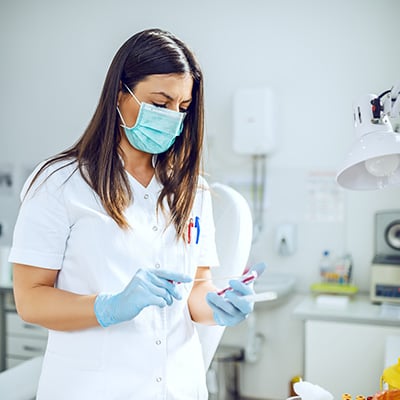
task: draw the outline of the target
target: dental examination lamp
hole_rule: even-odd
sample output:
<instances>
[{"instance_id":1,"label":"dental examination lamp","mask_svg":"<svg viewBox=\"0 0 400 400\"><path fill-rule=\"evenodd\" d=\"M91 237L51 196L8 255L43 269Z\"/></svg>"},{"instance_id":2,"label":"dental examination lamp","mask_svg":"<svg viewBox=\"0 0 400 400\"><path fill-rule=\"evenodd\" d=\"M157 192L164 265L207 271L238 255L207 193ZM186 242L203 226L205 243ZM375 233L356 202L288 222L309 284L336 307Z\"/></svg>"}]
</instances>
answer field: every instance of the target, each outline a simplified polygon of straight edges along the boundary
<instances>
[{"instance_id":1,"label":"dental examination lamp","mask_svg":"<svg viewBox=\"0 0 400 400\"><path fill-rule=\"evenodd\" d=\"M400 81L396 86L384 92L378 96L371 94L362 97L354 107L354 119L356 139L342 167L336 176L336 180L339 185L347 189L360 190L369 190L380 189L390 186L400 186L400 134L394 131L389 118L396 118L400 116Z\"/></svg>"}]
</instances>

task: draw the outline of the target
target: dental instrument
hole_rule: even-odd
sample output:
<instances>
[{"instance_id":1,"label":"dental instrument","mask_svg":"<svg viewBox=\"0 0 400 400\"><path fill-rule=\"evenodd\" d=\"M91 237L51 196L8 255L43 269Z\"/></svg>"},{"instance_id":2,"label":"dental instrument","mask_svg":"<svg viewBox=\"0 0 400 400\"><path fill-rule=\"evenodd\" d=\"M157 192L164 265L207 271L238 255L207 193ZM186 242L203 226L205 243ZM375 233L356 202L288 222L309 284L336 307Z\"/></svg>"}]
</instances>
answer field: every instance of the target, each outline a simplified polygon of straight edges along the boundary
<instances>
[{"instance_id":1,"label":"dental instrument","mask_svg":"<svg viewBox=\"0 0 400 400\"><path fill-rule=\"evenodd\" d=\"M241 282L247 284L253 281L259 277L264 271L266 268L266 264L264 263L259 263L255 265L254 265L247 274L242 277ZM223 295L226 291L231 290L232 290L231 286L229 286L217 292L218 295Z\"/></svg>"},{"instance_id":2,"label":"dental instrument","mask_svg":"<svg viewBox=\"0 0 400 400\"><path fill-rule=\"evenodd\" d=\"M193 279L193 282L213 281L225 280L230 279L239 279L243 277L243 275L233 275L229 276L214 277L208 278L197 278Z\"/></svg>"}]
</instances>

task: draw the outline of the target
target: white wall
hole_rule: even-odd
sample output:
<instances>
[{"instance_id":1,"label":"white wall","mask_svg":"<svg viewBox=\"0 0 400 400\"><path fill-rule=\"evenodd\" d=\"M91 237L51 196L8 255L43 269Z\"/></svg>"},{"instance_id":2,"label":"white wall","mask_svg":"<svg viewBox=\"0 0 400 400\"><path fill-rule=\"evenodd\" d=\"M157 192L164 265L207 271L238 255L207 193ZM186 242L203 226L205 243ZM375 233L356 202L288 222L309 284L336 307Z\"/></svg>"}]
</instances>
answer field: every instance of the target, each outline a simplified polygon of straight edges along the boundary
<instances>
[{"instance_id":1,"label":"white wall","mask_svg":"<svg viewBox=\"0 0 400 400\"><path fill-rule=\"evenodd\" d=\"M317 279L317 262L322 249L329 248L339 253L350 250L355 260L354 280L363 291L368 289L369 267L373 252L373 213L381 209L399 209L399 188L377 192L338 192L338 200L345 208L332 222L313 221L309 214L314 198L309 185L314 175L335 171L352 141L352 103L358 96L368 93L380 93L400 80L400 54L398 50L400 3L396 0L279 0L236 0L168 1L96 0L57 2L50 0L1 0L0 5L0 168L13 168L16 186L13 195L0 194L0 221L6 228L0 244L9 244L18 207L17 193L27 170L40 160L67 147L80 136L94 110L108 66L118 47L132 34L144 28L159 27L172 31L190 44L200 59L206 79L207 144L206 169L212 179L247 186L251 175L250 157L233 154L231 143L232 129L232 96L237 88L268 86L275 92L278 148L268 159L267 202L264 231L254 246L251 259L268 261L270 270L297 275L299 293L306 293L310 284ZM301 373L301 325L287 322L296 347L289 350L282 343L282 321L290 320L292 301L285 306L259 316L259 329L268 335L261 362L244 368L244 394L255 397L284 398L288 392L286 384L294 373ZM274 247L274 230L282 222L295 223L297 230L297 252L291 257L278 256ZM239 340L241 327L231 332L228 341Z\"/></svg>"}]
</instances>

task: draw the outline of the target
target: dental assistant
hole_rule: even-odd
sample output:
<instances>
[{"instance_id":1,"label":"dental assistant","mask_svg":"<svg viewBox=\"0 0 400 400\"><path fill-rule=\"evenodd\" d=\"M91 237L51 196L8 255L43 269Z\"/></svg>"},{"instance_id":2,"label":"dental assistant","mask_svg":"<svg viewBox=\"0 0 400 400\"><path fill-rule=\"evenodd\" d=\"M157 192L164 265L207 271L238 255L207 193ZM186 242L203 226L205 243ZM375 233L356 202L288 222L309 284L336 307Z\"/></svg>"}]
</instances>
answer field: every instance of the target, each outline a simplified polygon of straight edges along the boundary
<instances>
[{"instance_id":1,"label":"dental assistant","mask_svg":"<svg viewBox=\"0 0 400 400\"><path fill-rule=\"evenodd\" d=\"M163 400L208 399L200 342L194 323L234 325L245 319L254 306L242 296L253 293L252 288L236 280L230 282L233 289L219 296L211 280L194 281L198 278L211 278L210 267L218 265L214 234L211 195L206 182L200 173L203 139L203 76L195 56L185 44L171 33L157 29L149 29L136 34L126 41L117 52L108 71L98 105L86 130L73 146L41 163L27 180L21 194L22 203L15 228L10 260L14 265L14 293L18 312L23 320L49 328L49 335L37 395L37 400Z\"/></svg>"}]
</instances>

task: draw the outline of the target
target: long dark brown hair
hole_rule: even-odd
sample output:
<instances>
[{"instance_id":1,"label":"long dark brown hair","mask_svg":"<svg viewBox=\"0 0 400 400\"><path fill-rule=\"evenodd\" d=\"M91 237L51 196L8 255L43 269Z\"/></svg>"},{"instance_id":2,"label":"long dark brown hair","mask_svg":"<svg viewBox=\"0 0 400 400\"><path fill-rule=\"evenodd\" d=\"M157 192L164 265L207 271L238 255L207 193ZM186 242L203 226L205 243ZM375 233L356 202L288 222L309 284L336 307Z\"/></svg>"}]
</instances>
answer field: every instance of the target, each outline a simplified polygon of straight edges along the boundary
<instances>
[{"instance_id":1,"label":"long dark brown hair","mask_svg":"<svg viewBox=\"0 0 400 400\"><path fill-rule=\"evenodd\" d=\"M98 105L88 126L76 144L46 161L40 169L32 182L49 166L59 161L70 161L67 165L76 161L82 176L98 195L106 211L122 229L130 228L123 212L134 199L128 179L119 155L119 146L121 138L120 123L116 109L119 90L126 90L124 84L133 90L137 84L149 75L156 74L190 73L193 79L192 101L187 111L183 131L169 150L158 155L155 170L156 176L163 186L158 201L158 208L163 210L163 202L165 198L170 210L170 223L174 224L179 238L184 236L186 226L194 201L200 169L203 141L204 121L203 76L195 56L185 44L171 33L158 29L149 29L136 34L126 41L117 52L108 71Z\"/></svg>"}]
</instances>

